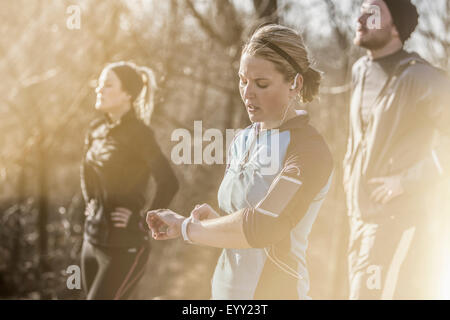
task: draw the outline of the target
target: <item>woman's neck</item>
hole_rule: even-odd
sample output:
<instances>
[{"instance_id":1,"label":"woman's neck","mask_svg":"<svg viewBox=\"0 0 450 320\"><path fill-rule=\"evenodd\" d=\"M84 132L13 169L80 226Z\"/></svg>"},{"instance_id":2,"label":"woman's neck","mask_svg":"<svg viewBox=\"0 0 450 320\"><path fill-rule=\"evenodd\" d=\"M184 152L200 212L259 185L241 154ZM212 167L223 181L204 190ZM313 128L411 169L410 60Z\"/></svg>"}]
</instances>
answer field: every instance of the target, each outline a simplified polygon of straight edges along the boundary
<instances>
[{"instance_id":1,"label":"woman's neck","mask_svg":"<svg viewBox=\"0 0 450 320\"><path fill-rule=\"evenodd\" d=\"M131 108L130 104L125 106L119 107L113 111L108 112L108 115L112 122L116 122L120 120Z\"/></svg>"},{"instance_id":2,"label":"woman's neck","mask_svg":"<svg viewBox=\"0 0 450 320\"><path fill-rule=\"evenodd\" d=\"M283 120L272 121L268 121L260 122L260 131L264 130L277 128L281 127L282 124L297 116L297 114L294 108L289 108Z\"/></svg>"}]
</instances>

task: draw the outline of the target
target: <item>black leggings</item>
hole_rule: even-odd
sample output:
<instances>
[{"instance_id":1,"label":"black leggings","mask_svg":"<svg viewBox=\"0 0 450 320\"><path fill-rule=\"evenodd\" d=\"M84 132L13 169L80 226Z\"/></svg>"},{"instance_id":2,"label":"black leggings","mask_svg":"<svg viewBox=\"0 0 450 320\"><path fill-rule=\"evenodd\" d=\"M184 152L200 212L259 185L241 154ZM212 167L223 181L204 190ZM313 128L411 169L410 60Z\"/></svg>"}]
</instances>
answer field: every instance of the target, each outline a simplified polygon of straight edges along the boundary
<instances>
[{"instance_id":1,"label":"black leggings","mask_svg":"<svg viewBox=\"0 0 450 320\"><path fill-rule=\"evenodd\" d=\"M149 244L135 248L109 248L96 246L85 240L83 244L81 260L83 285L88 300L112 300L127 299L144 273L150 250Z\"/></svg>"}]
</instances>

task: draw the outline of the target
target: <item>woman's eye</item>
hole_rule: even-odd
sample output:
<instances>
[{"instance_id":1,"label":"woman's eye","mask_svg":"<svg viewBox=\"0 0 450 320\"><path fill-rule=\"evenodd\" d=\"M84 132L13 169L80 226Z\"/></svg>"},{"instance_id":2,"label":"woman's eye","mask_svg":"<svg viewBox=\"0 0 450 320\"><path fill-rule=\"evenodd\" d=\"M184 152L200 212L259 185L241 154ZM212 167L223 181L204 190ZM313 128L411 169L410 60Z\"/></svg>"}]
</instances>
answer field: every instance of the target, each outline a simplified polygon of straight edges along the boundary
<instances>
[{"instance_id":1,"label":"woman's eye","mask_svg":"<svg viewBox=\"0 0 450 320\"><path fill-rule=\"evenodd\" d=\"M257 83L257 85L258 87L263 89L268 87L268 84L262 83Z\"/></svg>"}]
</instances>

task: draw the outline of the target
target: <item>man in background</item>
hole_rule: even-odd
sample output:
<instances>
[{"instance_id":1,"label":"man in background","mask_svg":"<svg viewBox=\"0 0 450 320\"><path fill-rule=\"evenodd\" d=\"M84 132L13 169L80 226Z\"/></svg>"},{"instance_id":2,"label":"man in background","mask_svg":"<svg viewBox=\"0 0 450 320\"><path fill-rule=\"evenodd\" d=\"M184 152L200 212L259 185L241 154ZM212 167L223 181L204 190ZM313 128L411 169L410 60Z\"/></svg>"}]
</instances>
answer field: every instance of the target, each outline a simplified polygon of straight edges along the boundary
<instances>
[{"instance_id":1,"label":"man in background","mask_svg":"<svg viewBox=\"0 0 450 320\"><path fill-rule=\"evenodd\" d=\"M352 95L350 109L350 125L347 151L344 161L344 180L351 231L348 256L351 299L419 299L432 297L426 288L433 288L429 258L424 253L431 252L421 234L426 231L427 194L437 182L447 174L446 165L450 160L446 151L450 149L449 81L444 73L431 65L417 54L405 51L403 46L418 25L418 14L415 6L408 0L366 0L362 5L354 43L367 50L367 54L354 63L352 74ZM439 133L440 144L433 149L436 133Z\"/></svg>"}]
</instances>

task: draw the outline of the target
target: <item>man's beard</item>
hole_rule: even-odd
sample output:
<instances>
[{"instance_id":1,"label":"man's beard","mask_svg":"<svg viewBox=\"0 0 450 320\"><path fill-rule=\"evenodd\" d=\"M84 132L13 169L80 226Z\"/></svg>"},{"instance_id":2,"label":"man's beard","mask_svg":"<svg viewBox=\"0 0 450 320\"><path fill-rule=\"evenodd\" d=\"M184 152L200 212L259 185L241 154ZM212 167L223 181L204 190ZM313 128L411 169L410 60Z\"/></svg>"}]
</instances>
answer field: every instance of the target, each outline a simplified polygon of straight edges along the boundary
<instances>
[{"instance_id":1,"label":"man's beard","mask_svg":"<svg viewBox=\"0 0 450 320\"><path fill-rule=\"evenodd\" d=\"M360 38L355 38L355 44L363 48L370 50L375 50L380 49L387 45L390 41L391 39L389 35L389 33L381 33L381 32L377 34L372 34L371 37L364 39L364 36L358 37Z\"/></svg>"}]
</instances>

